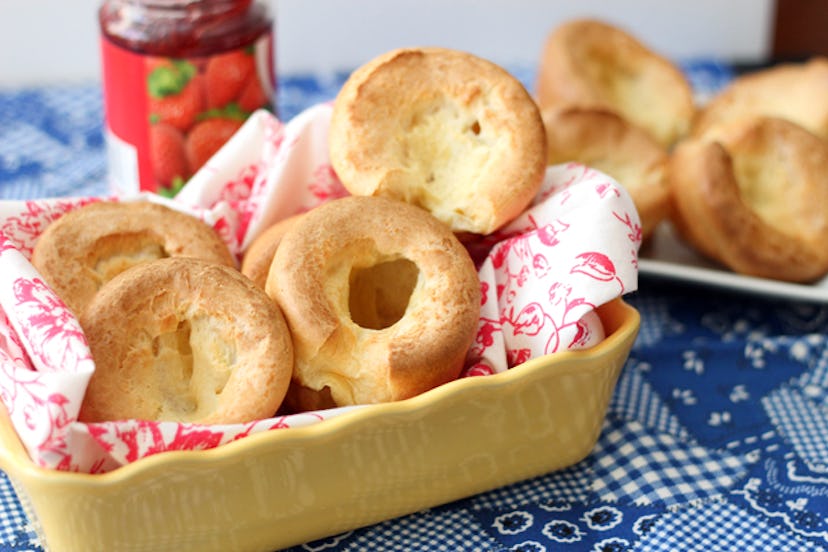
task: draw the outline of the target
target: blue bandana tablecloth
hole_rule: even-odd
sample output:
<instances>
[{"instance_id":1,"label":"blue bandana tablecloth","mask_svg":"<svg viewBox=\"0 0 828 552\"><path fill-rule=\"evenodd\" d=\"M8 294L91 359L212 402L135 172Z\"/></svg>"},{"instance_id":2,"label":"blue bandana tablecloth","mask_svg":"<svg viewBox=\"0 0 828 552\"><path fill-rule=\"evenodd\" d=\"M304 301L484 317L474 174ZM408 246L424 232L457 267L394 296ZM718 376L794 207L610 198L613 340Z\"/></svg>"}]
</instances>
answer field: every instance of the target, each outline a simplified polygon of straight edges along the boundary
<instances>
[{"instance_id":1,"label":"blue bandana tablecloth","mask_svg":"<svg viewBox=\"0 0 828 552\"><path fill-rule=\"evenodd\" d=\"M292 548L297 551L420 550L469 551L731 551L828 550L828 305L760 297L641 276L639 290L626 299L642 313L641 332L622 373L596 448L585 460L569 468L401 518ZM95 83L0 91L0 200L69 195L99 195L105 192L106 159L103 149L100 87ZM280 115L286 120L311 104L332 99L345 77L345 73L333 75L281 76L278 101ZM0 551L42 551L6 476L0 472ZM726 67L705 62L684 64L688 74L699 93L713 92L731 76ZM532 68L513 68L513 73L532 89Z\"/></svg>"}]
</instances>

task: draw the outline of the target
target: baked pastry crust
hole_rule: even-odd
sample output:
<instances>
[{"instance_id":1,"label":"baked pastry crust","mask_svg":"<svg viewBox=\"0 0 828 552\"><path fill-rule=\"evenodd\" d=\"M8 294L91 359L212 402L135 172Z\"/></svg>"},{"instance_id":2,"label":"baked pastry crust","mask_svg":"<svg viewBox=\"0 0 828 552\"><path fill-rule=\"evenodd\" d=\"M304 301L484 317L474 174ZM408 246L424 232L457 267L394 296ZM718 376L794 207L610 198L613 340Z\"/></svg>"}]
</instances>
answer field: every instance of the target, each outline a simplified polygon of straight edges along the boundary
<instances>
[{"instance_id":1,"label":"baked pastry crust","mask_svg":"<svg viewBox=\"0 0 828 552\"><path fill-rule=\"evenodd\" d=\"M758 118L731 128L716 141L701 139L689 140L679 145L671 156L668 171L668 178L674 208L672 218L679 235L700 252L718 261L738 273L793 282L812 282L828 273L828 182L828 143L797 125L783 119Z\"/></svg>"},{"instance_id":2,"label":"baked pastry crust","mask_svg":"<svg viewBox=\"0 0 828 552\"><path fill-rule=\"evenodd\" d=\"M242 423L275 415L286 393L293 367L293 349L287 326L278 307L269 297L235 269L190 258L167 258L140 264L120 274L105 284L83 312L79 320L87 337L96 367L86 392L79 417L84 422L133 419L219 424Z\"/></svg>"},{"instance_id":3,"label":"baked pastry crust","mask_svg":"<svg viewBox=\"0 0 828 552\"><path fill-rule=\"evenodd\" d=\"M642 239L648 238L659 224L669 215L670 203L669 191L664 174L668 157L666 150L641 128L629 123L616 113L598 108L569 107L560 109L547 109L542 114L547 134L548 164L575 162L583 164L611 176L628 191L639 214L642 226Z\"/></svg>"},{"instance_id":4,"label":"baked pastry crust","mask_svg":"<svg viewBox=\"0 0 828 552\"><path fill-rule=\"evenodd\" d=\"M514 218L527 207L539 189L545 170L545 134L537 105L520 82L499 66L465 52L433 47L397 49L375 58L355 71L344 84L334 103L329 140L332 165L345 187L354 195L375 195L395 198L422 207L457 231L487 235Z\"/></svg>"},{"instance_id":5,"label":"baked pastry crust","mask_svg":"<svg viewBox=\"0 0 828 552\"><path fill-rule=\"evenodd\" d=\"M243 255L240 271L261 289L265 289L268 274L276 251L282 238L287 231L302 215L298 214L274 223L253 240Z\"/></svg>"},{"instance_id":6,"label":"baked pastry crust","mask_svg":"<svg viewBox=\"0 0 828 552\"><path fill-rule=\"evenodd\" d=\"M79 315L102 285L121 272L139 263L166 257L194 257L234 268L235 262L227 246L210 226L194 217L159 204L143 201L128 202L103 201L89 204L67 213L49 225L36 241L31 262L74 314Z\"/></svg>"},{"instance_id":7,"label":"baked pastry crust","mask_svg":"<svg viewBox=\"0 0 828 552\"><path fill-rule=\"evenodd\" d=\"M480 304L480 283L470 256L447 226L418 207L388 198L353 196L328 202L306 213L282 238L269 274L265 291L280 304L293 336L296 359L290 398L298 409L312 408L319 403L308 399L307 389L326 394L326 387L337 406L393 401L410 397L457 378L477 329Z\"/></svg>"},{"instance_id":8,"label":"baked pastry crust","mask_svg":"<svg viewBox=\"0 0 828 552\"><path fill-rule=\"evenodd\" d=\"M693 125L692 136L714 139L730 126L743 124L747 120L760 116L783 118L799 125L824 139L828 138L828 58L816 57L802 63L787 63L745 74L734 79L699 111Z\"/></svg>"},{"instance_id":9,"label":"baked pastry crust","mask_svg":"<svg viewBox=\"0 0 828 552\"><path fill-rule=\"evenodd\" d=\"M542 110L572 106L603 109L614 112L647 131L664 147L669 147L688 133L695 111L695 103L691 86L679 68L666 58L660 55L620 28L596 19L574 19L556 27L547 37L541 55L536 86L538 103Z\"/></svg>"}]
</instances>

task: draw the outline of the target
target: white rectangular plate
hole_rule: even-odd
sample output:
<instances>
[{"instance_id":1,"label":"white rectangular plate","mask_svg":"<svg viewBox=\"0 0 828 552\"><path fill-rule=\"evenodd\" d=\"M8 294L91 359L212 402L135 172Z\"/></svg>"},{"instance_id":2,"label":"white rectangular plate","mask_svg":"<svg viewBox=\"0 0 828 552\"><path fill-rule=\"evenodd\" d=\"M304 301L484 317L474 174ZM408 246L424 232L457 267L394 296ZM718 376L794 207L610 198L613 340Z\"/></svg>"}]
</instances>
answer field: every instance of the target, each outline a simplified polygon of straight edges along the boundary
<instances>
[{"instance_id":1,"label":"white rectangular plate","mask_svg":"<svg viewBox=\"0 0 828 552\"><path fill-rule=\"evenodd\" d=\"M828 277L811 284L796 284L761 278L739 275L701 256L678 239L671 224L665 222L658 227L648 242L643 245L640 252L639 269L641 274L661 277L766 296L828 303Z\"/></svg>"}]
</instances>

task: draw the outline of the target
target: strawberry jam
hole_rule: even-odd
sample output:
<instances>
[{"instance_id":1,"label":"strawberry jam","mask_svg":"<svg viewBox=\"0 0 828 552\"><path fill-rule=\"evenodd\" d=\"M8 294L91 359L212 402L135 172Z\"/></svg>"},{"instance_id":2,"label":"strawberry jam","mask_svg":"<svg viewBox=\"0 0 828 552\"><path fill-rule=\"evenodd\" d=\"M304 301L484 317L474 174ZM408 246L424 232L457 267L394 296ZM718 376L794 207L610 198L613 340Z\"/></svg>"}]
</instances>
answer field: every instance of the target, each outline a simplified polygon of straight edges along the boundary
<instances>
[{"instance_id":1,"label":"strawberry jam","mask_svg":"<svg viewBox=\"0 0 828 552\"><path fill-rule=\"evenodd\" d=\"M168 196L174 195L187 181L238 129L250 114L259 109L272 109L275 84L273 56L273 21L264 3L248 0L106 0L99 11L105 120L110 186L117 195L128 195L141 191L150 191Z\"/></svg>"}]
</instances>

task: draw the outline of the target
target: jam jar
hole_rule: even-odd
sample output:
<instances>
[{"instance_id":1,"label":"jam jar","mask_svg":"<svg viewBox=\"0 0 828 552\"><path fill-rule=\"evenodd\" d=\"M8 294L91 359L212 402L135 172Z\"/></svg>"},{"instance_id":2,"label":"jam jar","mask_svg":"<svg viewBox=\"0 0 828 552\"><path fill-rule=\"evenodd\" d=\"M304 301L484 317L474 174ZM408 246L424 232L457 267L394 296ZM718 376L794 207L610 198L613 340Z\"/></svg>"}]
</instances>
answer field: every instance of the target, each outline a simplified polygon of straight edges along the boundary
<instances>
[{"instance_id":1,"label":"jam jar","mask_svg":"<svg viewBox=\"0 0 828 552\"><path fill-rule=\"evenodd\" d=\"M174 196L193 174L236 132L251 113L259 109L273 110L275 93L273 21L266 3L249 0L107 0L100 6L99 13L105 129L110 188L118 196L148 191L167 196Z\"/></svg>"}]
</instances>

